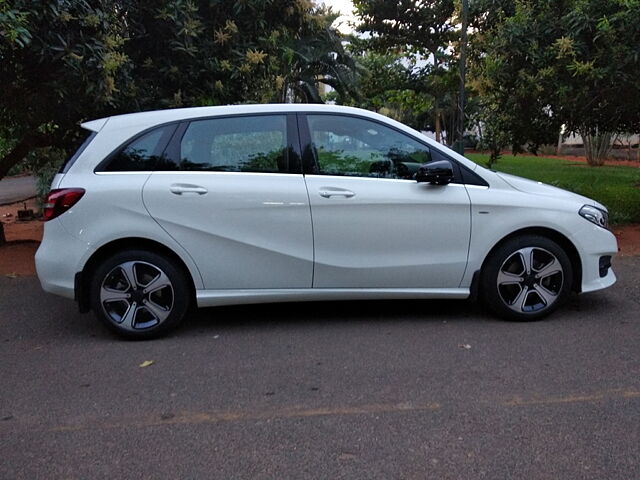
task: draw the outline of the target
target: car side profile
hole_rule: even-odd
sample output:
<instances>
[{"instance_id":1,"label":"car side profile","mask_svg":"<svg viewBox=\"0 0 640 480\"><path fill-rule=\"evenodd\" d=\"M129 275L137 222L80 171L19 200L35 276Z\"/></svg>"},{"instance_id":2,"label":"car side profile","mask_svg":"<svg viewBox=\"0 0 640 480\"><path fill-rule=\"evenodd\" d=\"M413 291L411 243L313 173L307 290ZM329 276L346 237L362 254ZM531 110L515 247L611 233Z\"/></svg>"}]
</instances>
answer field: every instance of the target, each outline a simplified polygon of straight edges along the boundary
<instances>
[{"instance_id":1,"label":"car side profile","mask_svg":"<svg viewBox=\"0 0 640 480\"><path fill-rule=\"evenodd\" d=\"M81 311L91 310L112 330L127 337L146 338L163 334L180 323L191 307L270 302L361 299L419 299L480 297L497 315L514 320L537 320L559 307L572 291L589 292L607 287L616 282L610 260L617 251L616 239L608 229L607 208L592 200L551 186L486 169L404 125L372 112L346 106L299 105L253 105L187 108L121 115L83 123L88 137L55 178L43 212L46 221L43 241L36 255L36 268L43 290L77 300Z\"/></svg>"}]
</instances>

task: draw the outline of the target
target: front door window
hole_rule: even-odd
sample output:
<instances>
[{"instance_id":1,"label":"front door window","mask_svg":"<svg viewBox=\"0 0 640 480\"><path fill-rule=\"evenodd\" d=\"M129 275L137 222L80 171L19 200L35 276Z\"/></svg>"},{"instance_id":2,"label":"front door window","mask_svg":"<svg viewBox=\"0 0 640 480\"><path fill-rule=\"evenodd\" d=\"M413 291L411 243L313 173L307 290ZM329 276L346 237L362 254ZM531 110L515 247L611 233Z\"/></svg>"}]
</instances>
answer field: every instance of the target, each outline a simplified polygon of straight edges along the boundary
<instances>
[{"instance_id":1,"label":"front door window","mask_svg":"<svg viewBox=\"0 0 640 480\"><path fill-rule=\"evenodd\" d=\"M407 179L411 179L420 165L432 161L429 148L406 135L376 122L354 117L327 115L307 115L316 163L320 174L327 175Z\"/></svg>"}]
</instances>

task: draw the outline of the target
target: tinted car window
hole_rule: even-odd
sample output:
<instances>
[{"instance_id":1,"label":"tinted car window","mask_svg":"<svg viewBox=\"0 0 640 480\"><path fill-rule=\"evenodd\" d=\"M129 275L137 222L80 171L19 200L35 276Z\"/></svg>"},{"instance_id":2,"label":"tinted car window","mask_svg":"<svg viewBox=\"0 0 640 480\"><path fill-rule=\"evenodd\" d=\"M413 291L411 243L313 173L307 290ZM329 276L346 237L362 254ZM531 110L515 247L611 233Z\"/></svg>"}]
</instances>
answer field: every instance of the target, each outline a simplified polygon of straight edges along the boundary
<instances>
[{"instance_id":1,"label":"tinted car window","mask_svg":"<svg viewBox=\"0 0 640 480\"><path fill-rule=\"evenodd\" d=\"M202 120L191 122L181 139L179 169L184 170L247 172L279 172L284 173L288 171L286 127L286 116L282 115L241 117Z\"/></svg>"},{"instance_id":2,"label":"tinted car window","mask_svg":"<svg viewBox=\"0 0 640 480\"><path fill-rule=\"evenodd\" d=\"M328 115L308 115L307 118L319 174L387 178L411 179L420 165L432 161L428 147L397 131L373 121L353 117Z\"/></svg>"},{"instance_id":3,"label":"tinted car window","mask_svg":"<svg viewBox=\"0 0 640 480\"><path fill-rule=\"evenodd\" d=\"M175 125L168 125L149 131L131 142L114 156L110 160L105 170L108 171L142 171L165 170L168 165L173 165L163 155L163 150L176 127Z\"/></svg>"}]
</instances>

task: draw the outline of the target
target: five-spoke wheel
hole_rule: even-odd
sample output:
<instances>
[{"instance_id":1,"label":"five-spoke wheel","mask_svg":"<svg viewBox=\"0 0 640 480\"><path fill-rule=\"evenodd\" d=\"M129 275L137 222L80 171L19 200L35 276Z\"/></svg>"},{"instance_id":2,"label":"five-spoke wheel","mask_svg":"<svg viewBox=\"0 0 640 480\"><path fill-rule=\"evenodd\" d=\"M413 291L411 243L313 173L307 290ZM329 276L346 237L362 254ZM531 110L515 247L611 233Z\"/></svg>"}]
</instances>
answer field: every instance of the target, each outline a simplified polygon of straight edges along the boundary
<instances>
[{"instance_id":1,"label":"five-spoke wheel","mask_svg":"<svg viewBox=\"0 0 640 480\"><path fill-rule=\"evenodd\" d=\"M185 274L178 266L166 258L153 252L141 251L126 251L115 255L104 261L95 272L92 290L92 302L95 312L101 320L118 333L131 337L144 338L154 336L174 326L182 319L188 307L190 297Z\"/></svg>"},{"instance_id":2,"label":"five-spoke wheel","mask_svg":"<svg viewBox=\"0 0 640 480\"><path fill-rule=\"evenodd\" d=\"M488 258L482 273L482 293L487 304L496 312L511 319L522 320L533 320L546 315L559 306L566 298L571 288L572 276L571 262L562 248L551 240L545 237L527 235L520 237L512 238L496 249Z\"/></svg>"},{"instance_id":3,"label":"five-spoke wheel","mask_svg":"<svg viewBox=\"0 0 640 480\"><path fill-rule=\"evenodd\" d=\"M173 306L174 294L173 287L167 275L157 267L147 262L135 261L129 261L116 266L105 278L102 283L100 293L101 306L106 314L123 328L128 330L148 328L161 323L168 317Z\"/></svg>"},{"instance_id":4,"label":"five-spoke wheel","mask_svg":"<svg viewBox=\"0 0 640 480\"><path fill-rule=\"evenodd\" d=\"M561 264L553 254L545 249L534 247L527 247L518 250L508 257L500 268L497 279L497 287L503 301L513 310L517 312L534 312L550 306L557 298L562 289L563 281L563 270Z\"/></svg>"}]
</instances>

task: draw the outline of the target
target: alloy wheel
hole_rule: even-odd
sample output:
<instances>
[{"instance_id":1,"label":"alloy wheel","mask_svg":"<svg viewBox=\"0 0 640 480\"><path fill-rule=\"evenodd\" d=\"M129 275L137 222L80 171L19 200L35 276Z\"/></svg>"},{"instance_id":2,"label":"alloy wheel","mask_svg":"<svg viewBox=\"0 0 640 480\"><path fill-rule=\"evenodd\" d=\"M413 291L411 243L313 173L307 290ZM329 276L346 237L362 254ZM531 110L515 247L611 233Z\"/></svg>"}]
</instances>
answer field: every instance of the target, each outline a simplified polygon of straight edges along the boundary
<instances>
[{"instance_id":1,"label":"alloy wheel","mask_svg":"<svg viewBox=\"0 0 640 480\"><path fill-rule=\"evenodd\" d=\"M539 312L551 306L559 297L562 290L564 279L564 273L561 263L555 255L545 249L537 247L527 247L519 249L508 256L499 269L497 280L498 292L505 305L512 310L519 313L532 313Z\"/></svg>"},{"instance_id":2,"label":"alloy wheel","mask_svg":"<svg viewBox=\"0 0 640 480\"><path fill-rule=\"evenodd\" d=\"M105 277L100 288L100 302L103 310L109 319L121 328L131 331L144 329L156 326L165 321L172 311L174 300L174 289L170 279L161 269L151 263L140 261L128 261L115 266Z\"/></svg>"}]
</instances>

